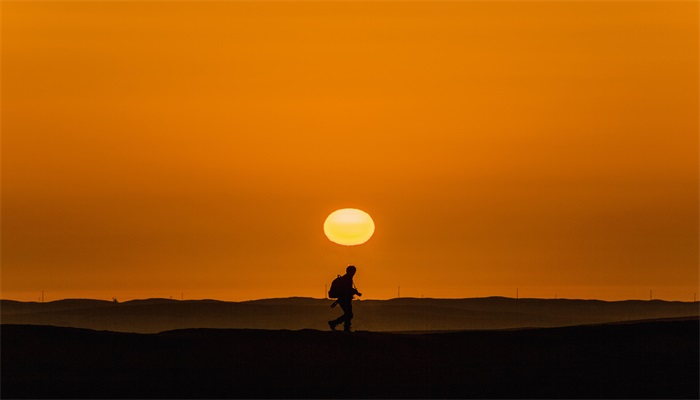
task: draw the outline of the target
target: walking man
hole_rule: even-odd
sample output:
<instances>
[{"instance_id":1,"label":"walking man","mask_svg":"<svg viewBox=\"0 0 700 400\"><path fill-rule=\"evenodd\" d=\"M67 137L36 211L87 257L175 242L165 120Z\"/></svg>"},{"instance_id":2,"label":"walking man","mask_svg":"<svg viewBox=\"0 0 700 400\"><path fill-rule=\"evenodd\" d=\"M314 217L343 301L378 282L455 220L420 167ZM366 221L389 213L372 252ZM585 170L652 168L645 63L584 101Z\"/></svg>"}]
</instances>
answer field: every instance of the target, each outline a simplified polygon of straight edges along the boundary
<instances>
[{"instance_id":1,"label":"walking man","mask_svg":"<svg viewBox=\"0 0 700 400\"><path fill-rule=\"evenodd\" d=\"M331 305L332 309L338 303L345 314L336 319L328 322L330 329L335 330L336 326L344 322L344 332L350 332L351 322L353 317L352 308L352 302L354 295L362 296L354 286L353 279L356 272L356 267L351 265L346 268L346 274L342 276L339 275L332 283L329 293L329 297L338 299Z\"/></svg>"}]
</instances>

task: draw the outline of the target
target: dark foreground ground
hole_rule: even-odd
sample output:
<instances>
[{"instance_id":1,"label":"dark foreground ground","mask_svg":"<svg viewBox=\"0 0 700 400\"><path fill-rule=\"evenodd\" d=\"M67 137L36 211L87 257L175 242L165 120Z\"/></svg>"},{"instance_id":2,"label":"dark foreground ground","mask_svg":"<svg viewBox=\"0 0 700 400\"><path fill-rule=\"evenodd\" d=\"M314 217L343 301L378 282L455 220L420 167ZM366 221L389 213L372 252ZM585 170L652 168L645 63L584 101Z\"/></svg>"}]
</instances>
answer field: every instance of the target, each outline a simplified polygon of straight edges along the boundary
<instances>
[{"instance_id":1,"label":"dark foreground ground","mask_svg":"<svg viewBox=\"0 0 700 400\"><path fill-rule=\"evenodd\" d=\"M689 319L556 328L411 334L361 332L351 333L316 331L192 329L150 334L121 333L46 326L1 325L2 370L1 398L380 398L698 398L700 385L699 352L699 320Z\"/></svg>"}]
</instances>

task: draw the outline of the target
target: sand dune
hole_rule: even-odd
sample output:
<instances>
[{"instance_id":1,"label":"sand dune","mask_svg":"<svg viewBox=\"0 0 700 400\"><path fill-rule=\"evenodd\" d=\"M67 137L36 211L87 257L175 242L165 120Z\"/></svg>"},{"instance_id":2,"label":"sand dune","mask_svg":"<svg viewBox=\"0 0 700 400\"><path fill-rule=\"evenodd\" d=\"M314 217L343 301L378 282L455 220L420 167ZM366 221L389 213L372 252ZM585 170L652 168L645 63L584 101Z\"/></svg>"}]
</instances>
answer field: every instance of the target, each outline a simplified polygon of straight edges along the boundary
<instances>
[{"instance_id":1,"label":"sand dune","mask_svg":"<svg viewBox=\"0 0 700 400\"><path fill-rule=\"evenodd\" d=\"M2 398L516 398L699 398L698 334L699 320L693 319L554 328L419 334L368 332L345 333L311 330L189 329L150 334L123 333L48 326L2 325Z\"/></svg>"}]
</instances>

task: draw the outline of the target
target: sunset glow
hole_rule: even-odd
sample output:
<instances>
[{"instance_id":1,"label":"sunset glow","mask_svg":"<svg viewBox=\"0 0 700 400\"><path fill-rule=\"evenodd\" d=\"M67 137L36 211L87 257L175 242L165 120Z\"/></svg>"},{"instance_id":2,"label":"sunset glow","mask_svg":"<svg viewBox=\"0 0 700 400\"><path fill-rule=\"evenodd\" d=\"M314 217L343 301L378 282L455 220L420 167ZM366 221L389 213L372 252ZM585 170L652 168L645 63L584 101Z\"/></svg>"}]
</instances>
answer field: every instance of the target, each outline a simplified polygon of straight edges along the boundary
<instances>
[{"instance_id":1,"label":"sunset glow","mask_svg":"<svg viewBox=\"0 0 700 400\"><path fill-rule=\"evenodd\" d=\"M236 300L298 296L321 297L329 280L350 263L357 265L364 299L385 299L400 296L453 298L494 296L620 300L653 298L692 301L699 290L698 99L698 1L5 1L2 5L2 298L33 301L72 298L126 299L160 297ZM331 211L350 206L366 209L378 224L373 237L371 219L356 225L335 221L329 231L320 227Z\"/></svg>"}]
</instances>

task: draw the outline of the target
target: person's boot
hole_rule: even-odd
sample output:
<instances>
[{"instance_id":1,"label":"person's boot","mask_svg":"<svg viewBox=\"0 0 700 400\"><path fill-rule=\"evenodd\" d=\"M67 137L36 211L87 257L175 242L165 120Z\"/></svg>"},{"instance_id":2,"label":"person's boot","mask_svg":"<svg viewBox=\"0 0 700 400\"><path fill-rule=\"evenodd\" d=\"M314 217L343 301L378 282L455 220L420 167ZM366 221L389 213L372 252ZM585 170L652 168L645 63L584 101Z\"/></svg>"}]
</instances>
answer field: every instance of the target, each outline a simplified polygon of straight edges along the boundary
<instances>
[{"instance_id":1,"label":"person's boot","mask_svg":"<svg viewBox=\"0 0 700 400\"><path fill-rule=\"evenodd\" d=\"M352 332L351 327L350 329L350 325L345 325L344 328L344 332Z\"/></svg>"},{"instance_id":2,"label":"person's boot","mask_svg":"<svg viewBox=\"0 0 700 400\"><path fill-rule=\"evenodd\" d=\"M337 323L336 323L333 321L328 321L328 324L331 330L334 331L335 331Z\"/></svg>"}]
</instances>

